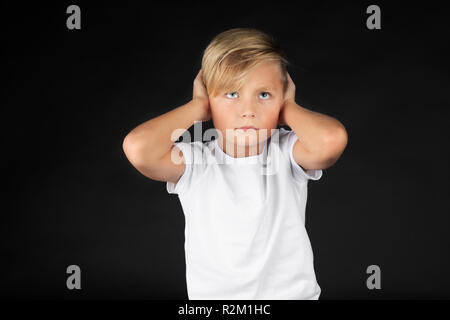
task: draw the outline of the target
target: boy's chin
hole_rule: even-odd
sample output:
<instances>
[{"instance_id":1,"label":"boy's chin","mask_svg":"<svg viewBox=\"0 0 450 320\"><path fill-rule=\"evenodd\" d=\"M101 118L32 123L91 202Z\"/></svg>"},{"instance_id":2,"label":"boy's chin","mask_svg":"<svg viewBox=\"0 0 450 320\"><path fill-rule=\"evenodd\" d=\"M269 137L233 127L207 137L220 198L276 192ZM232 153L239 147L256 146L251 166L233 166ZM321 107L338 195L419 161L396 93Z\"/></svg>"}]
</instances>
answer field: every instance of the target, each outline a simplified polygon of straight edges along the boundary
<instances>
[{"instance_id":1,"label":"boy's chin","mask_svg":"<svg viewBox=\"0 0 450 320\"><path fill-rule=\"evenodd\" d=\"M221 136L227 141L227 144L231 144L243 146L247 146L256 145L259 143L264 143L271 135L276 129L267 129L259 129L255 130L251 129L247 130L237 129L227 129L226 132L227 134Z\"/></svg>"},{"instance_id":2,"label":"boy's chin","mask_svg":"<svg viewBox=\"0 0 450 320\"><path fill-rule=\"evenodd\" d=\"M259 144L265 143L264 142L268 139L261 137L259 139L256 137L245 137L245 139L244 139L241 137L236 137L235 141L234 139L234 144L238 146L257 146L259 142Z\"/></svg>"}]
</instances>

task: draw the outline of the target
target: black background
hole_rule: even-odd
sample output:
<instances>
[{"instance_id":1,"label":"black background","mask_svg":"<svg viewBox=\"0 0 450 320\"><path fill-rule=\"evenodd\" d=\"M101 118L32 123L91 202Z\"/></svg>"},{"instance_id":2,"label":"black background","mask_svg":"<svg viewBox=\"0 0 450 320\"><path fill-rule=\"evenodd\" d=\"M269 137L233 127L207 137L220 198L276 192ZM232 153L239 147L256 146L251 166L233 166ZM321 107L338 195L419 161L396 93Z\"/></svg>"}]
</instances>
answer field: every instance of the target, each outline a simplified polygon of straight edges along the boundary
<instances>
[{"instance_id":1,"label":"black background","mask_svg":"<svg viewBox=\"0 0 450 320\"><path fill-rule=\"evenodd\" d=\"M3 153L1 160L3 175L1 226L1 273L0 293L3 298L50 298L185 299L184 217L177 195L168 195L165 183L151 180L138 173L127 160L122 150L122 141L127 133L141 123L188 102L192 94L192 83L199 69L203 50L216 34L234 27L255 27L272 34L283 48L292 65L289 71L297 87L297 103L309 109L335 117L345 125L349 136L347 148L337 163L324 171L320 181L309 183L306 224L312 245L317 279L322 289L321 299L411 299L450 298L449 255L449 157L448 153L449 89L448 51L444 52L449 36L448 18L442 6L431 2L390 4L378 2L232 2L217 4L211 2L161 3L129 2L35 2L31 4L10 1L2 3L2 74L6 81L2 87ZM82 290L66 289L66 267L73 264L80 265L82 272ZM377 3L381 9L381 30L366 29L366 7ZM68 30L66 8L73 3L81 7L81 30ZM381 267L381 290L368 290L366 268L373 263ZM202 124L204 130L212 126L210 122Z\"/></svg>"}]
</instances>

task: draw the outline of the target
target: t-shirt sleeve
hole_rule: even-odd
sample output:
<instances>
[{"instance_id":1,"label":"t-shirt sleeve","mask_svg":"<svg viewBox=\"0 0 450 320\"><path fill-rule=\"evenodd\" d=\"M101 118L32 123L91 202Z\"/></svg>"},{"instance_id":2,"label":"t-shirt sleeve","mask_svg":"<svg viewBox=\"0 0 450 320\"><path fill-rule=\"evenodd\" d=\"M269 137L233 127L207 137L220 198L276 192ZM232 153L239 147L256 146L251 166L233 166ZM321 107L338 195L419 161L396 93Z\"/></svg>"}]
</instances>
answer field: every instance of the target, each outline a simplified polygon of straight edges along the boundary
<instances>
[{"instance_id":1,"label":"t-shirt sleeve","mask_svg":"<svg viewBox=\"0 0 450 320\"><path fill-rule=\"evenodd\" d=\"M293 150L295 143L298 139L298 137L293 130L287 130L286 140L287 138L287 148L291 166L292 171L295 179L300 180L319 180L322 176L323 173L321 169L309 169L305 171L302 167L295 162L293 155Z\"/></svg>"},{"instance_id":2,"label":"t-shirt sleeve","mask_svg":"<svg viewBox=\"0 0 450 320\"><path fill-rule=\"evenodd\" d=\"M185 170L179 179L177 183L171 181L167 181L166 186L168 194L176 194L180 195L185 193L200 177L202 172L204 171L202 165L202 147L203 143L199 141L189 143L183 142L175 142L174 144L182 151L185 164Z\"/></svg>"}]
</instances>

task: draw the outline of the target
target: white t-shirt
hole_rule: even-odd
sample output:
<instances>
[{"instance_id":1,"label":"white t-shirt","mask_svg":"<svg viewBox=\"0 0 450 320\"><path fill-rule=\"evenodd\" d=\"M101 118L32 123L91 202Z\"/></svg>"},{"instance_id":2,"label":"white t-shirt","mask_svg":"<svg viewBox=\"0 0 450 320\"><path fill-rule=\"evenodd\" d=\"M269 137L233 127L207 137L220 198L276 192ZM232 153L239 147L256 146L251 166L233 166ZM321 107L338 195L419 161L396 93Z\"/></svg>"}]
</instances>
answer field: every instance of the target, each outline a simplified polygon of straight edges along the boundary
<instances>
[{"instance_id":1,"label":"white t-shirt","mask_svg":"<svg viewBox=\"0 0 450 320\"><path fill-rule=\"evenodd\" d=\"M264 149L259 155L237 158L231 157L222 150L215 139L207 142L176 142L175 144L182 150L186 165L185 171L177 183L167 182L167 192L173 194L178 194L185 217L185 245L186 277L188 296L190 300L253 300L260 299L275 300L318 299L322 290L316 280L313 263L313 254L309 238L305 228L305 210L307 198L307 183L309 179L318 180L322 175L322 170L303 170L295 161L292 154L294 144L298 138L294 131L281 128L274 132L270 138L264 142Z\"/></svg>"}]
</instances>

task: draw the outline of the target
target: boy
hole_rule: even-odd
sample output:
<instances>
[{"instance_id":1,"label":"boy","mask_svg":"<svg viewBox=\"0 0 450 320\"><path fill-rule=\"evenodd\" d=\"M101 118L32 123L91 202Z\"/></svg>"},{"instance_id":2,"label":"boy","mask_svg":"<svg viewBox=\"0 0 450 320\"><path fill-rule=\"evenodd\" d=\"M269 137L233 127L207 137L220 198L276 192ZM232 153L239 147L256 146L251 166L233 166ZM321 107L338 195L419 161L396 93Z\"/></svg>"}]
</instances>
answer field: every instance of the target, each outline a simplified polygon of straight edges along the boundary
<instances>
[{"instance_id":1,"label":"boy","mask_svg":"<svg viewBox=\"0 0 450 320\"><path fill-rule=\"evenodd\" d=\"M311 245L305 227L305 212L308 180L319 180L323 170L334 164L343 152L347 143L347 134L343 125L334 118L305 109L295 103L295 86L286 70L287 62L271 36L252 28L236 28L224 32L215 37L204 52L201 69L194 81L192 101L142 124L128 134L123 144L125 154L136 169L151 179L167 182L167 191L179 197L186 220L185 238L186 278L189 299L228 299L318 299L322 291L315 278ZM173 142L196 121L207 121L211 118L218 136L212 141ZM293 130L277 129L277 125L287 125Z\"/></svg>"}]
</instances>

